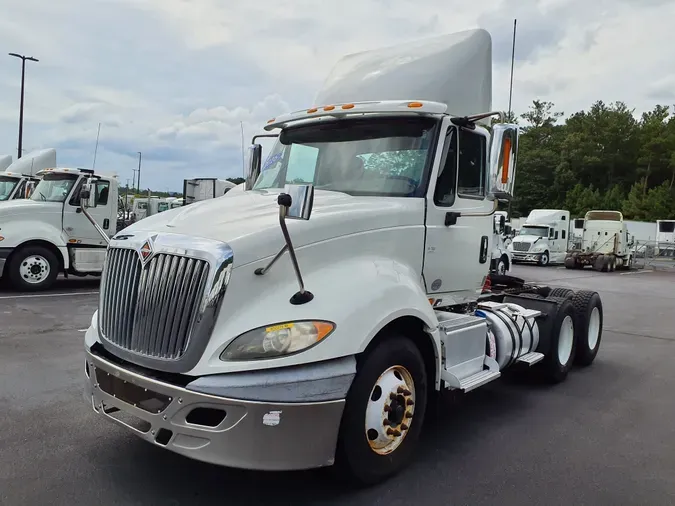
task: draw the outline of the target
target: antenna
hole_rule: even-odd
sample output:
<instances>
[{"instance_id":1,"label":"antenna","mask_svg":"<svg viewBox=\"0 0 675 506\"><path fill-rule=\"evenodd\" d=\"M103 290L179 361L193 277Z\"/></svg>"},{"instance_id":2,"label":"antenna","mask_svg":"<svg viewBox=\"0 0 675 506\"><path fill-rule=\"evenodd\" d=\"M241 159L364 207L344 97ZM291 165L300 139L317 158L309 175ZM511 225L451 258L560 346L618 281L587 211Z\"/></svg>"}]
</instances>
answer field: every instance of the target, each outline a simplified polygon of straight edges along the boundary
<instances>
[{"instance_id":1,"label":"antenna","mask_svg":"<svg viewBox=\"0 0 675 506\"><path fill-rule=\"evenodd\" d=\"M99 141L100 130L101 128L101 123L98 123L98 128L96 142L94 156L93 162L92 169L95 169L96 158Z\"/></svg>"},{"instance_id":2,"label":"antenna","mask_svg":"<svg viewBox=\"0 0 675 506\"><path fill-rule=\"evenodd\" d=\"M241 141L242 161L243 177L246 178L245 154L244 137L244 132L243 121L240 122L241 130Z\"/></svg>"},{"instance_id":3,"label":"antenna","mask_svg":"<svg viewBox=\"0 0 675 506\"><path fill-rule=\"evenodd\" d=\"M512 47L511 70L510 82L509 97L508 110L509 120L511 119L512 107L513 76L514 72L515 53L516 35L517 23L517 19L514 19L513 38Z\"/></svg>"}]
</instances>

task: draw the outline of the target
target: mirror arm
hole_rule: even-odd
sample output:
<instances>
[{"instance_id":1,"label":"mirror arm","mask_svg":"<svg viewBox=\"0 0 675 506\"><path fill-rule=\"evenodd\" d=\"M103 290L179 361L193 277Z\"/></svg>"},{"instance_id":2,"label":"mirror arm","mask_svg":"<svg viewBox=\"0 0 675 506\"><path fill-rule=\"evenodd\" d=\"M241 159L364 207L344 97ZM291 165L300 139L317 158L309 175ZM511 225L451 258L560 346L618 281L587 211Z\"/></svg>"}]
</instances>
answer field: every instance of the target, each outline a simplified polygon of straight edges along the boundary
<instances>
[{"instance_id":1,"label":"mirror arm","mask_svg":"<svg viewBox=\"0 0 675 506\"><path fill-rule=\"evenodd\" d=\"M106 244L110 244L110 239L102 228L98 224L95 220L89 213L85 206L81 205L80 207L83 213L106 242Z\"/></svg>"},{"instance_id":2,"label":"mirror arm","mask_svg":"<svg viewBox=\"0 0 675 506\"><path fill-rule=\"evenodd\" d=\"M288 249L288 245L286 243L268 264L264 267L257 268L254 272L254 274L259 275L263 275L267 273L276 262Z\"/></svg>"}]
</instances>

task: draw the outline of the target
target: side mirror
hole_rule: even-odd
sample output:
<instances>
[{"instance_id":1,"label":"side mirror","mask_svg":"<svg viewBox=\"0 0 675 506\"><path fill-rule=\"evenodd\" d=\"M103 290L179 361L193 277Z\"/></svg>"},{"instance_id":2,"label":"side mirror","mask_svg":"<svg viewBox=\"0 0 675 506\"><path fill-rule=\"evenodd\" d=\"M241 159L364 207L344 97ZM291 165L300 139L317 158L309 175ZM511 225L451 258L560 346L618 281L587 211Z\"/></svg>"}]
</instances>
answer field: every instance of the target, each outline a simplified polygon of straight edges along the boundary
<instances>
[{"instance_id":1,"label":"side mirror","mask_svg":"<svg viewBox=\"0 0 675 506\"><path fill-rule=\"evenodd\" d=\"M259 144L252 144L249 148L249 153L246 177L245 186L245 190L251 190L259 176L261 170L262 152L262 146Z\"/></svg>"},{"instance_id":2,"label":"side mirror","mask_svg":"<svg viewBox=\"0 0 675 506\"><path fill-rule=\"evenodd\" d=\"M35 181L27 181L25 185L24 192L24 198L29 199L35 189L36 185Z\"/></svg>"},{"instance_id":3,"label":"side mirror","mask_svg":"<svg viewBox=\"0 0 675 506\"><path fill-rule=\"evenodd\" d=\"M279 199L279 204L286 206L285 218L292 219L309 220L310 218L313 205L314 189L314 185L291 185L285 185L284 193L290 197L290 203L287 198L283 203L281 195Z\"/></svg>"},{"instance_id":4,"label":"side mirror","mask_svg":"<svg viewBox=\"0 0 675 506\"><path fill-rule=\"evenodd\" d=\"M517 125L513 124L500 123L496 124L492 127L492 135L490 143L489 168L490 196L492 200L507 201L512 200L515 181L519 131Z\"/></svg>"},{"instance_id":5,"label":"side mirror","mask_svg":"<svg viewBox=\"0 0 675 506\"><path fill-rule=\"evenodd\" d=\"M80 199L80 206L87 208L94 208L97 206L96 197L96 189L95 185L91 179L88 179L83 185L79 195Z\"/></svg>"}]
</instances>

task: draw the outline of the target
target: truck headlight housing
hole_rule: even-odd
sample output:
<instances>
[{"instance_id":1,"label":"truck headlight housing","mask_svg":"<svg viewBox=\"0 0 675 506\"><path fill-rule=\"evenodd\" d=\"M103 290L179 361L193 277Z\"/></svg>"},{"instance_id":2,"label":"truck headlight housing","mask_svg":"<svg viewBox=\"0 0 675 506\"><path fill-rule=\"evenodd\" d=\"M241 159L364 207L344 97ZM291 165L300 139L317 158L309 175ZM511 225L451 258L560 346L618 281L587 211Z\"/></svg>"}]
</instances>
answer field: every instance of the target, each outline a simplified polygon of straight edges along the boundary
<instances>
[{"instance_id":1,"label":"truck headlight housing","mask_svg":"<svg viewBox=\"0 0 675 506\"><path fill-rule=\"evenodd\" d=\"M336 326L334 323L326 321L298 321L277 324L265 327L261 327L247 332L239 336L229 343L220 355L220 359L224 361L234 361L267 359L294 354L308 349L320 342L333 332Z\"/></svg>"},{"instance_id":2,"label":"truck headlight housing","mask_svg":"<svg viewBox=\"0 0 675 506\"><path fill-rule=\"evenodd\" d=\"M546 247L544 244L536 244L532 249L533 252L541 252L545 251Z\"/></svg>"}]
</instances>

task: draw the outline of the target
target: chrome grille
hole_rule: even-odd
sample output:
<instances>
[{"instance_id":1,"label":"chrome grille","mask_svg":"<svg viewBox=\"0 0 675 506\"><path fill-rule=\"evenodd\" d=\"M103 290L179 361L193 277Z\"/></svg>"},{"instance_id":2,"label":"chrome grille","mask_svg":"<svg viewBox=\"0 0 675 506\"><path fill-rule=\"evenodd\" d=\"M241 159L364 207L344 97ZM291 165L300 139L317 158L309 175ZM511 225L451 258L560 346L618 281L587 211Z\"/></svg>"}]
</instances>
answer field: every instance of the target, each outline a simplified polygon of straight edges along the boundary
<instances>
[{"instance_id":1,"label":"chrome grille","mask_svg":"<svg viewBox=\"0 0 675 506\"><path fill-rule=\"evenodd\" d=\"M517 252L525 252L529 251L531 244L530 242L514 242L512 243L513 247L513 250Z\"/></svg>"},{"instance_id":2,"label":"chrome grille","mask_svg":"<svg viewBox=\"0 0 675 506\"><path fill-rule=\"evenodd\" d=\"M102 336L108 341L119 347L140 355L157 359L172 360L180 359L188 348L191 332L200 314L200 306L205 294L210 265L205 260L165 253L156 253L143 268L137 250L111 247L108 252L100 290L99 321Z\"/></svg>"}]
</instances>

